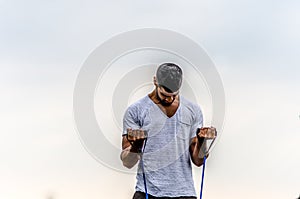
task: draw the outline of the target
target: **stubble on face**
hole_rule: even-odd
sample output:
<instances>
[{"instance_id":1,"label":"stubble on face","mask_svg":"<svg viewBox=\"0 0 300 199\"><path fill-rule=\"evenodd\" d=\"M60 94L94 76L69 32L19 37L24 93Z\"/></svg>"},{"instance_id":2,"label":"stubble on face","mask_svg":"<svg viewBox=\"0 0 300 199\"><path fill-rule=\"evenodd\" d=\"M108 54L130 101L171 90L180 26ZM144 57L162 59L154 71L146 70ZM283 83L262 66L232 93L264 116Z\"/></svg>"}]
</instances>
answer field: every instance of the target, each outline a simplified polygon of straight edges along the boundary
<instances>
[{"instance_id":1,"label":"stubble on face","mask_svg":"<svg viewBox=\"0 0 300 199\"><path fill-rule=\"evenodd\" d=\"M169 102L165 99L161 99L159 96L158 92L158 88L156 88L156 97L161 105L165 107L167 107L171 106L174 101L175 101L176 97L177 96L174 96L172 101L170 102Z\"/></svg>"}]
</instances>

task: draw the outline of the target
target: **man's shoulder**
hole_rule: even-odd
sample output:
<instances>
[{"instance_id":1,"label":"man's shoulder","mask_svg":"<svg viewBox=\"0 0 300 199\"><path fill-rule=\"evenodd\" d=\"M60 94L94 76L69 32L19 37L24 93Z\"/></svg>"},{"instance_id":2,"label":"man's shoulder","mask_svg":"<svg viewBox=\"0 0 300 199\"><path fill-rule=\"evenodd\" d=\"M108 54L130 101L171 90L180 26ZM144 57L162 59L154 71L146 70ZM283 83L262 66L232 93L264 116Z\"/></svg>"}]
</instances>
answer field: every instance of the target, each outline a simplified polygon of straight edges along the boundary
<instances>
[{"instance_id":1,"label":"man's shoulder","mask_svg":"<svg viewBox=\"0 0 300 199\"><path fill-rule=\"evenodd\" d=\"M146 96L136 101L130 105L128 107L125 112L124 118L129 117L137 119L135 120L140 120L140 119L145 117L149 111L153 106L154 103L151 100L148 96Z\"/></svg>"},{"instance_id":2,"label":"man's shoulder","mask_svg":"<svg viewBox=\"0 0 300 199\"><path fill-rule=\"evenodd\" d=\"M200 113L202 112L200 106L196 103L189 100L181 96L180 102L182 107L187 110L193 113Z\"/></svg>"},{"instance_id":3,"label":"man's shoulder","mask_svg":"<svg viewBox=\"0 0 300 199\"><path fill-rule=\"evenodd\" d=\"M146 109L150 107L152 105L151 100L148 96L148 95L145 96L136 101L130 105L129 105L128 109L131 110L139 110Z\"/></svg>"}]
</instances>

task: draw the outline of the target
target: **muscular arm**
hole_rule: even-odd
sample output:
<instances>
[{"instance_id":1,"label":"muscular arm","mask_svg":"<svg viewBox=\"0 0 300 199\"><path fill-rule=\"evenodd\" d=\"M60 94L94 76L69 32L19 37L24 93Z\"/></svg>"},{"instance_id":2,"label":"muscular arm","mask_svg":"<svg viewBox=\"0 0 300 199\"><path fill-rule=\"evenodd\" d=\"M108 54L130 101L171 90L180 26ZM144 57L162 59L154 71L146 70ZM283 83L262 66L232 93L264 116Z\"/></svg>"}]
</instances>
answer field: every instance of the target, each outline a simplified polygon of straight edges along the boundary
<instances>
[{"instance_id":1,"label":"muscular arm","mask_svg":"<svg viewBox=\"0 0 300 199\"><path fill-rule=\"evenodd\" d=\"M120 157L122 161L124 166L130 169L131 168L137 163L140 158L140 156L137 152L135 148L134 150L131 145L127 139L125 135L124 135L122 139L122 151Z\"/></svg>"},{"instance_id":2,"label":"muscular arm","mask_svg":"<svg viewBox=\"0 0 300 199\"><path fill-rule=\"evenodd\" d=\"M195 165L199 167L203 164L204 158L204 153L206 150L206 142L204 141L201 143L200 144L197 138L198 137L195 137L191 139L191 143L189 149L190 154L192 161ZM209 154L206 154L207 158Z\"/></svg>"},{"instance_id":3,"label":"muscular arm","mask_svg":"<svg viewBox=\"0 0 300 199\"><path fill-rule=\"evenodd\" d=\"M196 166L200 166L203 164L204 156L205 155L208 157L209 154L204 154L207 153L207 145L206 140L209 139L215 139L217 135L217 132L215 128L213 127L203 127L197 129L197 136L193 138L192 138L190 146L190 152L191 158L193 162Z\"/></svg>"}]
</instances>

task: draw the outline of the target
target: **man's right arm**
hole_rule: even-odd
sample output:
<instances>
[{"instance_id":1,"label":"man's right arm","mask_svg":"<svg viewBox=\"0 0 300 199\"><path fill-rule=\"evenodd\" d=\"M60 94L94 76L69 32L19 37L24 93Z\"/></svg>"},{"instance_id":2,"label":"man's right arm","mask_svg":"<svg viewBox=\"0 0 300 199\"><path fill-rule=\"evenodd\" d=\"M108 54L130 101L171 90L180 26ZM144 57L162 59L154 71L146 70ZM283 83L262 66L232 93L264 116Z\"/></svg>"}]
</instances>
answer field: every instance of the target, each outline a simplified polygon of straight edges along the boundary
<instances>
[{"instance_id":1,"label":"man's right arm","mask_svg":"<svg viewBox=\"0 0 300 199\"><path fill-rule=\"evenodd\" d=\"M124 166L130 169L131 168L137 163L140 158L140 156L137 149L133 148L131 144L129 142L126 137L126 135L123 135L122 142L122 151L120 157L122 161Z\"/></svg>"}]
</instances>

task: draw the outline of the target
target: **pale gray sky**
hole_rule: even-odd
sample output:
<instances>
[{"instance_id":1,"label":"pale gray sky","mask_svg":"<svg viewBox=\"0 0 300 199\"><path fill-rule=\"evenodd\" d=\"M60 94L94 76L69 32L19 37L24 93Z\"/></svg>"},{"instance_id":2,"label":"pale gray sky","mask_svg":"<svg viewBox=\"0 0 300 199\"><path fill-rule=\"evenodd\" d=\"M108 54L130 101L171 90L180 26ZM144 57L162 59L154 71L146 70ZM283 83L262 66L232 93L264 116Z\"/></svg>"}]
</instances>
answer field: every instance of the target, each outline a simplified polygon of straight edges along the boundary
<instances>
[{"instance_id":1,"label":"pale gray sky","mask_svg":"<svg viewBox=\"0 0 300 199\"><path fill-rule=\"evenodd\" d=\"M81 144L74 125L72 105L74 84L81 66L90 53L103 42L115 35L133 29L149 27L170 29L186 35L203 46L214 61L223 81L226 97L226 120L223 132L208 162L206 176L204 198L224 197L233 199L242 198L272 198L276 199L295 198L300 194L300 153L298 147L300 139L300 108L299 103L300 77L300 26L299 1L256 1L244 0L180 1L176 0L160 1L133 1L17 1L0 0L0 113L1 125L0 154L1 158L0 171L0 198L13 199L25 198L36 199L45 198L52 193L56 199L104 198L111 195L115 198L126 199L132 195L134 186L134 176L117 172L101 165L89 155ZM195 179L198 191L200 181L201 169L197 168L195 172Z\"/></svg>"}]
</instances>

